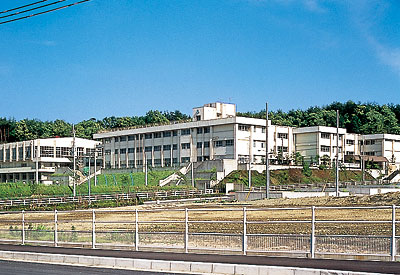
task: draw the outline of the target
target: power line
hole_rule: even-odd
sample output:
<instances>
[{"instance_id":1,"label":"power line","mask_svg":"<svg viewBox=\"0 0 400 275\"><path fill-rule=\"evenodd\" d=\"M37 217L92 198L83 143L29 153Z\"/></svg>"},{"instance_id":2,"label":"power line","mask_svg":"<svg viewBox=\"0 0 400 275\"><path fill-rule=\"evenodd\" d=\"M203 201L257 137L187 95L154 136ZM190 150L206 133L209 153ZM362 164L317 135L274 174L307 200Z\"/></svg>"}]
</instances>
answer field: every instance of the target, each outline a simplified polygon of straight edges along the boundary
<instances>
[{"instance_id":1,"label":"power line","mask_svg":"<svg viewBox=\"0 0 400 275\"><path fill-rule=\"evenodd\" d=\"M16 10L20 9L34 5L44 2L48 1L50 0L42 0L40 1L39 1L29 4L18 7L11 9L3 11L0 12L0 14L5 13Z\"/></svg>"},{"instance_id":2,"label":"power line","mask_svg":"<svg viewBox=\"0 0 400 275\"><path fill-rule=\"evenodd\" d=\"M1 24L9 23L12 22L20 20L29 18L40 15L55 11L59 10L73 6L86 2L90 1L92 0L84 0L80 1L67 5L56 8L41 12L33 14L26 16L13 19L1 22L0 23Z\"/></svg>"},{"instance_id":3,"label":"power line","mask_svg":"<svg viewBox=\"0 0 400 275\"><path fill-rule=\"evenodd\" d=\"M53 5L58 4L58 3L66 1L67 0L58 0L58 1L50 3L36 7L29 9L14 13L6 15L0 17L0 19L3 18L9 17L17 15L28 12L34 10L42 8ZM47 1L49 0L45 0Z\"/></svg>"}]
</instances>

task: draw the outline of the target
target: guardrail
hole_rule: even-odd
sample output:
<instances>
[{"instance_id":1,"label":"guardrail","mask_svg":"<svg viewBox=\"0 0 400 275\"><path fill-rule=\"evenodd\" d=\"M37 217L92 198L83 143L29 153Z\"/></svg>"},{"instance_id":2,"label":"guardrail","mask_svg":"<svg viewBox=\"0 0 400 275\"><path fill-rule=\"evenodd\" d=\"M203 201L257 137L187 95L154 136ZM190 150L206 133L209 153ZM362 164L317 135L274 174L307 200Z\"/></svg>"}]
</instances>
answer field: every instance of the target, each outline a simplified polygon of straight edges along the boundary
<instances>
[{"instance_id":1,"label":"guardrail","mask_svg":"<svg viewBox=\"0 0 400 275\"><path fill-rule=\"evenodd\" d=\"M9 243L100 248L124 248L134 250L173 250L183 252L206 252L252 254L273 254L317 258L325 257L391 260L399 259L400 236L396 232L397 221L396 216L397 205L377 207L316 207L284 208L222 208L137 210L95 210L23 212L4 212L0 214L0 242ZM337 220L331 218L334 211L339 211L336 215Z\"/></svg>"},{"instance_id":2,"label":"guardrail","mask_svg":"<svg viewBox=\"0 0 400 275\"><path fill-rule=\"evenodd\" d=\"M34 204L37 205L48 205L68 203L89 201L91 202L109 200L126 200L139 198L142 199L164 199L170 197L184 197L199 196L207 194L214 194L213 189L208 189L204 190L185 190L169 191L147 192L128 193L114 194L102 194L78 196L75 197L71 196L35 198L27 198L4 200L0 200L0 206L7 206L30 205Z\"/></svg>"}]
</instances>

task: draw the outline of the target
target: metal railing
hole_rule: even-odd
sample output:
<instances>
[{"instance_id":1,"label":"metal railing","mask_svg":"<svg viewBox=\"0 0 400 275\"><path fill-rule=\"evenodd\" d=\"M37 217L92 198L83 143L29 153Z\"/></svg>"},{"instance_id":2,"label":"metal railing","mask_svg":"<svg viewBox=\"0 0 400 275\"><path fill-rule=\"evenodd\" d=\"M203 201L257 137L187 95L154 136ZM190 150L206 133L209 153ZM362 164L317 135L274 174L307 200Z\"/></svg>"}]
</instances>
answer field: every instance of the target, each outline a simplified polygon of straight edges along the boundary
<instances>
[{"instance_id":1,"label":"metal railing","mask_svg":"<svg viewBox=\"0 0 400 275\"><path fill-rule=\"evenodd\" d=\"M134 250L173 250L186 253L198 251L220 253L261 254L274 254L315 258L330 257L389 260L394 261L399 258L400 237L396 232L398 220L396 216L397 205L374 207L317 207L285 208L218 208L214 209L204 208L198 209L112 210L42 211L0 212L0 243L10 243L100 248L124 248ZM331 212L339 211L335 219L331 219ZM367 215L360 215L363 211Z\"/></svg>"},{"instance_id":2,"label":"metal railing","mask_svg":"<svg viewBox=\"0 0 400 275\"><path fill-rule=\"evenodd\" d=\"M198 196L210 194L214 194L213 189L208 189L204 190L183 190L169 191L147 192L126 193L106 194L85 195L73 197L74 196L58 196L52 197L32 198L10 199L4 200L0 200L0 206L8 206L29 205L33 204L38 205L50 205L68 203L88 201L95 202L95 201L114 200L126 200L139 198L142 199L163 199L171 197L185 197Z\"/></svg>"}]
</instances>

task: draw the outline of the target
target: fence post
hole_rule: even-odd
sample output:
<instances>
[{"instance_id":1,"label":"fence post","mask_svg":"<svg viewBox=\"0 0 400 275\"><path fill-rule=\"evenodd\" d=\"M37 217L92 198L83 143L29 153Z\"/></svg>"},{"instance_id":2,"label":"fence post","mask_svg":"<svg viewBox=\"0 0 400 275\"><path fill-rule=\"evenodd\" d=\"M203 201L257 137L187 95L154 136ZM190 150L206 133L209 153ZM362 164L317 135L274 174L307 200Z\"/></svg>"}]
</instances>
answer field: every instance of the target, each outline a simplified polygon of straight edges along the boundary
<instances>
[{"instance_id":1,"label":"fence post","mask_svg":"<svg viewBox=\"0 0 400 275\"><path fill-rule=\"evenodd\" d=\"M396 243L396 206L394 205L392 205L392 229L391 246L391 261L395 261L397 252Z\"/></svg>"},{"instance_id":2,"label":"fence post","mask_svg":"<svg viewBox=\"0 0 400 275\"><path fill-rule=\"evenodd\" d=\"M311 207L312 213L311 230L310 250L311 258L314 258L315 256L315 206L313 206Z\"/></svg>"},{"instance_id":3,"label":"fence post","mask_svg":"<svg viewBox=\"0 0 400 275\"><path fill-rule=\"evenodd\" d=\"M188 235L189 237L188 232L189 234L188 229L189 231L188 222L188 208L185 208L185 232L184 243L185 253L188 253Z\"/></svg>"},{"instance_id":4,"label":"fence post","mask_svg":"<svg viewBox=\"0 0 400 275\"><path fill-rule=\"evenodd\" d=\"M246 207L243 207L243 243L242 245L243 255L246 255L247 253L247 216Z\"/></svg>"},{"instance_id":5,"label":"fence post","mask_svg":"<svg viewBox=\"0 0 400 275\"><path fill-rule=\"evenodd\" d=\"M58 217L57 210L55 210L54 213L54 246L57 247L58 245Z\"/></svg>"},{"instance_id":6,"label":"fence post","mask_svg":"<svg viewBox=\"0 0 400 275\"><path fill-rule=\"evenodd\" d=\"M95 211L96 210L92 209L92 248L94 249L96 246L96 242L95 227Z\"/></svg>"},{"instance_id":7,"label":"fence post","mask_svg":"<svg viewBox=\"0 0 400 275\"><path fill-rule=\"evenodd\" d=\"M139 233L138 229L139 231L138 224L139 226L138 219L138 209L136 209L135 212L135 251L138 251L139 241Z\"/></svg>"},{"instance_id":8,"label":"fence post","mask_svg":"<svg viewBox=\"0 0 400 275\"><path fill-rule=\"evenodd\" d=\"M25 233L25 212L26 211L22 210L22 245L25 245L25 236L26 238Z\"/></svg>"}]
</instances>

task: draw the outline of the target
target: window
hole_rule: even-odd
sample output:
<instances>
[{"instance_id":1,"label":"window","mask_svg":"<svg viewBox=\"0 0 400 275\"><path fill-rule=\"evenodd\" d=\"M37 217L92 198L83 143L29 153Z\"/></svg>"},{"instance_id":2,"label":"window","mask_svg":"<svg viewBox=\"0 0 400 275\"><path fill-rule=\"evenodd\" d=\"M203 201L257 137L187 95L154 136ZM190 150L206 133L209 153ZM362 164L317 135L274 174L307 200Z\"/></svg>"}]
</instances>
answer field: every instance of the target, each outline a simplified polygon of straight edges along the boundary
<instances>
[{"instance_id":1,"label":"window","mask_svg":"<svg viewBox=\"0 0 400 275\"><path fill-rule=\"evenodd\" d=\"M239 131L248 131L250 127L247 125L239 125L238 128Z\"/></svg>"},{"instance_id":2,"label":"window","mask_svg":"<svg viewBox=\"0 0 400 275\"><path fill-rule=\"evenodd\" d=\"M3 161L3 150L0 150L0 161Z\"/></svg>"},{"instance_id":3,"label":"window","mask_svg":"<svg viewBox=\"0 0 400 275\"><path fill-rule=\"evenodd\" d=\"M330 139L331 134L329 133L321 133L321 138L324 139Z\"/></svg>"},{"instance_id":4,"label":"window","mask_svg":"<svg viewBox=\"0 0 400 275\"><path fill-rule=\"evenodd\" d=\"M181 159L181 163L185 163L190 162L190 157L182 157Z\"/></svg>"},{"instance_id":5,"label":"window","mask_svg":"<svg viewBox=\"0 0 400 275\"><path fill-rule=\"evenodd\" d=\"M127 140L127 137L125 136L121 136L120 138L120 142L123 142Z\"/></svg>"},{"instance_id":6,"label":"window","mask_svg":"<svg viewBox=\"0 0 400 275\"><path fill-rule=\"evenodd\" d=\"M207 133L210 133L210 127L205 127L204 126L203 131L205 134Z\"/></svg>"},{"instance_id":7,"label":"window","mask_svg":"<svg viewBox=\"0 0 400 275\"><path fill-rule=\"evenodd\" d=\"M23 158L23 147L19 147L18 150L19 159L22 160Z\"/></svg>"},{"instance_id":8,"label":"window","mask_svg":"<svg viewBox=\"0 0 400 275\"><path fill-rule=\"evenodd\" d=\"M149 134L145 134L144 138L147 139L151 139L152 137L152 133L147 133Z\"/></svg>"},{"instance_id":9,"label":"window","mask_svg":"<svg viewBox=\"0 0 400 275\"><path fill-rule=\"evenodd\" d=\"M131 135L129 136L128 137L128 141L131 141L135 140L135 136Z\"/></svg>"},{"instance_id":10,"label":"window","mask_svg":"<svg viewBox=\"0 0 400 275\"><path fill-rule=\"evenodd\" d=\"M181 131L181 135L190 135L190 129L182 129Z\"/></svg>"},{"instance_id":11,"label":"window","mask_svg":"<svg viewBox=\"0 0 400 275\"><path fill-rule=\"evenodd\" d=\"M348 151L347 150L346 155L354 155L354 152L352 151Z\"/></svg>"},{"instance_id":12,"label":"window","mask_svg":"<svg viewBox=\"0 0 400 275\"><path fill-rule=\"evenodd\" d=\"M197 134L202 134L203 132L203 128L197 128Z\"/></svg>"},{"instance_id":13,"label":"window","mask_svg":"<svg viewBox=\"0 0 400 275\"><path fill-rule=\"evenodd\" d=\"M150 146L146 146L145 148L145 152L152 152L152 147Z\"/></svg>"},{"instance_id":14,"label":"window","mask_svg":"<svg viewBox=\"0 0 400 275\"><path fill-rule=\"evenodd\" d=\"M190 143L182 143L181 146L182 149L190 149Z\"/></svg>"},{"instance_id":15,"label":"window","mask_svg":"<svg viewBox=\"0 0 400 275\"><path fill-rule=\"evenodd\" d=\"M157 165L161 165L161 159L154 159L154 164Z\"/></svg>"},{"instance_id":16,"label":"window","mask_svg":"<svg viewBox=\"0 0 400 275\"><path fill-rule=\"evenodd\" d=\"M137 165L143 165L143 160L137 160Z\"/></svg>"},{"instance_id":17,"label":"window","mask_svg":"<svg viewBox=\"0 0 400 275\"><path fill-rule=\"evenodd\" d=\"M171 137L171 131L164 131L163 133L163 137Z\"/></svg>"},{"instance_id":18,"label":"window","mask_svg":"<svg viewBox=\"0 0 400 275\"><path fill-rule=\"evenodd\" d=\"M136 151L139 153L142 153L143 151L143 147L136 147Z\"/></svg>"},{"instance_id":19,"label":"window","mask_svg":"<svg viewBox=\"0 0 400 275\"><path fill-rule=\"evenodd\" d=\"M163 145L163 150L166 151L170 151L171 149L171 145Z\"/></svg>"},{"instance_id":20,"label":"window","mask_svg":"<svg viewBox=\"0 0 400 275\"><path fill-rule=\"evenodd\" d=\"M286 133L278 133L278 138L281 139L288 139L288 134Z\"/></svg>"},{"instance_id":21,"label":"window","mask_svg":"<svg viewBox=\"0 0 400 275\"><path fill-rule=\"evenodd\" d=\"M288 147L286 146L278 146L278 152L283 153L281 152L286 152L284 153L288 152Z\"/></svg>"},{"instance_id":22,"label":"window","mask_svg":"<svg viewBox=\"0 0 400 275\"><path fill-rule=\"evenodd\" d=\"M169 166L171 165L171 158L164 158L164 165Z\"/></svg>"},{"instance_id":23,"label":"window","mask_svg":"<svg viewBox=\"0 0 400 275\"><path fill-rule=\"evenodd\" d=\"M233 146L234 144L234 140L226 140L226 146Z\"/></svg>"},{"instance_id":24,"label":"window","mask_svg":"<svg viewBox=\"0 0 400 275\"><path fill-rule=\"evenodd\" d=\"M197 121L201 120L201 116L200 115L196 115L196 121Z\"/></svg>"},{"instance_id":25,"label":"window","mask_svg":"<svg viewBox=\"0 0 400 275\"><path fill-rule=\"evenodd\" d=\"M161 138L161 132L157 132L155 133L154 134L154 138Z\"/></svg>"},{"instance_id":26,"label":"window","mask_svg":"<svg viewBox=\"0 0 400 275\"><path fill-rule=\"evenodd\" d=\"M126 148L121 148L120 151L121 154L126 154Z\"/></svg>"},{"instance_id":27,"label":"window","mask_svg":"<svg viewBox=\"0 0 400 275\"><path fill-rule=\"evenodd\" d=\"M178 159L177 158L173 158L173 164L177 164L178 163Z\"/></svg>"},{"instance_id":28,"label":"window","mask_svg":"<svg viewBox=\"0 0 400 275\"><path fill-rule=\"evenodd\" d=\"M210 159L210 157L208 156L203 156L203 160L206 161Z\"/></svg>"},{"instance_id":29,"label":"window","mask_svg":"<svg viewBox=\"0 0 400 275\"><path fill-rule=\"evenodd\" d=\"M374 145L375 144L375 140L365 140L365 145Z\"/></svg>"},{"instance_id":30,"label":"window","mask_svg":"<svg viewBox=\"0 0 400 275\"><path fill-rule=\"evenodd\" d=\"M128 153L134 153L135 152L135 148L128 148Z\"/></svg>"},{"instance_id":31,"label":"window","mask_svg":"<svg viewBox=\"0 0 400 275\"><path fill-rule=\"evenodd\" d=\"M210 142L209 141L205 141L204 144L204 148L209 148L210 146Z\"/></svg>"},{"instance_id":32,"label":"window","mask_svg":"<svg viewBox=\"0 0 400 275\"><path fill-rule=\"evenodd\" d=\"M26 152L25 151L26 158L31 158L31 147L27 147L25 148ZM3 156L3 154L1 150L0 152L0 160L2 160ZM68 149L70 149L69 147Z\"/></svg>"},{"instance_id":33,"label":"window","mask_svg":"<svg viewBox=\"0 0 400 275\"><path fill-rule=\"evenodd\" d=\"M161 145L157 145L159 146L154 146L154 151L161 151Z\"/></svg>"},{"instance_id":34,"label":"window","mask_svg":"<svg viewBox=\"0 0 400 275\"><path fill-rule=\"evenodd\" d=\"M129 160L128 163L129 167L132 167L130 168L134 167L134 160Z\"/></svg>"},{"instance_id":35,"label":"window","mask_svg":"<svg viewBox=\"0 0 400 275\"><path fill-rule=\"evenodd\" d=\"M177 136L177 132L178 134L177 130L174 130L173 132L173 136Z\"/></svg>"},{"instance_id":36,"label":"window","mask_svg":"<svg viewBox=\"0 0 400 275\"><path fill-rule=\"evenodd\" d=\"M9 161L10 159L10 149L8 149L10 148L6 149L6 161Z\"/></svg>"},{"instance_id":37,"label":"window","mask_svg":"<svg viewBox=\"0 0 400 275\"><path fill-rule=\"evenodd\" d=\"M375 156L375 152L365 152L365 155L370 156Z\"/></svg>"},{"instance_id":38,"label":"window","mask_svg":"<svg viewBox=\"0 0 400 275\"><path fill-rule=\"evenodd\" d=\"M197 142L197 146L195 147L199 148L202 148L202 142Z\"/></svg>"},{"instance_id":39,"label":"window","mask_svg":"<svg viewBox=\"0 0 400 275\"><path fill-rule=\"evenodd\" d=\"M215 141L214 144L215 147L223 147L223 141Z\"/></svg>"},{"instance_id":40,"label":"window","mask_svg":"<svg viewBox=\"0 0 400 275\"><path fill-rule=\"evenodd\" d=\"M111 150L105 150L105 155L111 155Z\"/></svg>"},{"instance_id":41,"label":"window","mask_svg":"<svg viewBox=\"0 0 400 275\"><path fill-rule=\"evenodd\" d=\"M61 157L61 147L56 147L56 157L59 158Z\"/></svg>"},{"instance_id":42,"label":"window","mask_svg":"<svg viewBox=\"0 0 400 275\"><path fill-rule=\"evenodd\" d=\"M105 139L104 140L105 145L106 144L111 143L111 138L107 138Z\"/></svg>"},{"instance_id":43,"label":"window","mask_svg":"<svg viewBox=\"0 0 400 275\"><path fill-rule=\"evenodd\" d=\"M267 128L263 126L262 129L262 133L265 133L266 129Z\"/></svg>"},{"instance_id":44,"label":"window","mask_svg":"<svg viewBox=\"0 0 400 275\"><path fill-rule=\"evenodd\" d=\"M54 157L54 148L51 146L40 146L40 156L43 157ZM13 150L15 149L14 147ZM13 153L14 155L14 152Z\"/></svg>"},{"instance_id":45,"label":"window","mask_svg":"<svg viewBox=\"0 0 400 275\"><path fill-rule=\"evenodd\" d=\"M330 152L330 147L328 146L321 145L321 152Z\"/></svg>"},{"instance_id":46,"label":"window","mask_svg":"<svg viewBox=\"0 0 400 275\"><path fill-rule=\"evenodd\" d=\"M202 157L200 156L198 156L197 159L198 162L202 161Z\"/></svg>"},{"instance_id":47,"label":"window","mask_svg":"<svg viewBox=\"0 0 400 275\"><path fill-rule=\"evenodd\" d=\"M17 153L16 155L17 149L16 148L12 148L12 159L15 160L17 159ZM53 157L54 155L54 151L52 155ZM51 146L50 148L53 150L53 149Z\"/></svg>"},{"instance_id":48,"label":"window","mask_svg":"<svg viewBox=\"0 0 400 275\"><path fill-rule=\"evenodd\" d=\"M177 150L177 144L173 144L173 150Z\"/></svg>"},{"instance_id":49,"label":"window","mask_svg":"<svg viewBox=\"0 0 400 275\"><path fill-rule=\"evenodd\" d=\"M347 145L354 145L355 142L353 141L355 140L347 139L346 142Z\"/></svg>"},{"instance_id":50,"label":"window","mask_svg":"<svg viewBox=\"0 0 400 275\"><path fill-rule=\"evenodd\" d=\"M115 154L118 154L119 153L119 149L115 149Z\"/></svg>"},{"instance_id":51,"label":"window","mask_svg":"<svg viewBox=\"0 0 400 275\"><path fill-rule=\"evenodd\" d=\"M115 137L114 140L115 142L119 142L119 137Z\"/></svg>"}]
</instances>

